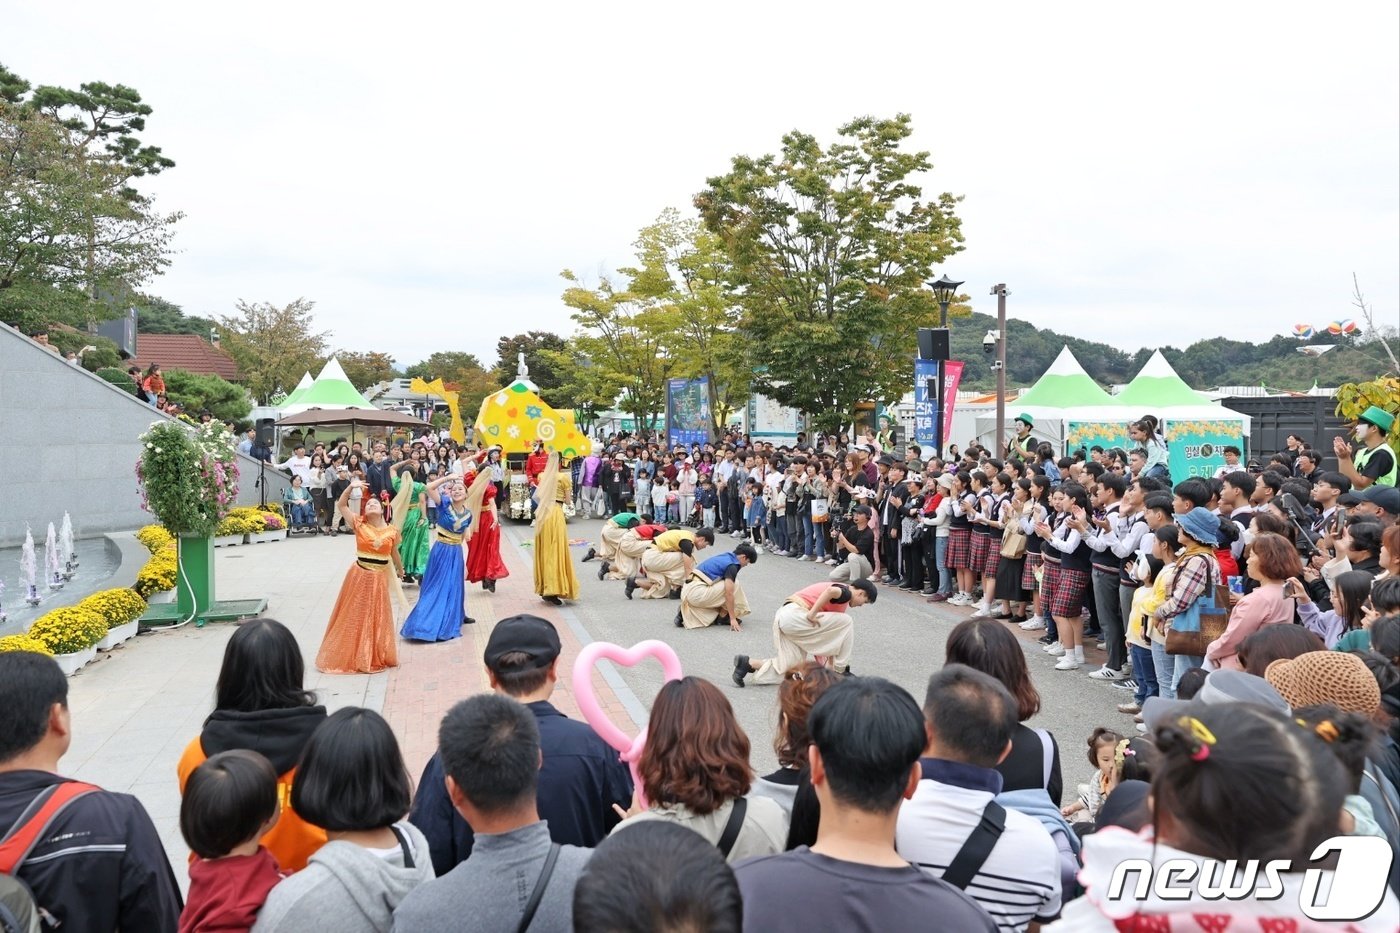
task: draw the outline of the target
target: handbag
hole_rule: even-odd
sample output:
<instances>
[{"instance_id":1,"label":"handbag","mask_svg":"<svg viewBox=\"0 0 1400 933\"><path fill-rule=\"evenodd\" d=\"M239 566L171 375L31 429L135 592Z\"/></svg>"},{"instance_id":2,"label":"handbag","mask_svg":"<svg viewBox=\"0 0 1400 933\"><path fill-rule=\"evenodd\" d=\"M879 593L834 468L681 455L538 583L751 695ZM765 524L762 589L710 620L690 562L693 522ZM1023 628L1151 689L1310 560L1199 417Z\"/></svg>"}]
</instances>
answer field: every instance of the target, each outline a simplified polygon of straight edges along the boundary
<instances>
[{"instance_id":1,"label":"handbag","mask_svg":"<svg viewBox=\"0 0 1400 933\"><path fill-rule=\"evenodd\" d=\"M1019 559L1025 556L1027 548L1027 536L1021 529L1018 523L1009 523L1004 526L1000 553L1003 558L1012 559Z\"/></svg>"},{"instance_id":2,"label":"handbag","mask_svg":"<svg viewBox=\"0 0 1400 933\"><path fill-rule=\"evenodd\" d=\"M1217 584L1213 589L1209 588L1184 612L1170 620L1165 639L1165 651L1171 655L1204 657L1210 644L1224 633L1228 625L1229 615L1229 586Z\"/></svg>"},{"instance_id":3,"label":"handbag","mask_svg":"<svg viewBox=\"0 0 1400 933\"><path fill-rule=\"evenodd\" d=\"M814 524L820 524L828 522L830 517L830 509L829 500L825 498L814 498L811 502L811 519Z\"/></svg>"}]
</instances>

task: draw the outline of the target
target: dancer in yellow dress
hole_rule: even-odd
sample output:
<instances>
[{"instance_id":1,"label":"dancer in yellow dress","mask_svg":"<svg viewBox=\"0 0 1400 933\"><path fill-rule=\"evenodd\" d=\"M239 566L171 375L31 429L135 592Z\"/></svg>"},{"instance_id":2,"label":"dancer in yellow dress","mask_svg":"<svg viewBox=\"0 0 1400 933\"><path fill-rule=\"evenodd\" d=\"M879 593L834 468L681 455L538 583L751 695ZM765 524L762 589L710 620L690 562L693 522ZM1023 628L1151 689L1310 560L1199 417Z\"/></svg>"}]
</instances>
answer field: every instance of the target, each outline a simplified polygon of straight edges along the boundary
<instances>
[{"instance_id":1,"label":"dancer in yellow dress","mask_svg":"<svg viewBox=\"0 0 1400 933\"><path fill-rule=\"evenodd\" d=\"M552 452L537 487L539 507L536 513L536 532L533 544L533 564L535 591L548 603L559 606L564 599L577 600L579 585L568 550L567 528L561 504L570 493L571 484L567 476L560 475L559 455Z\"/></svg>"}]
</instances>

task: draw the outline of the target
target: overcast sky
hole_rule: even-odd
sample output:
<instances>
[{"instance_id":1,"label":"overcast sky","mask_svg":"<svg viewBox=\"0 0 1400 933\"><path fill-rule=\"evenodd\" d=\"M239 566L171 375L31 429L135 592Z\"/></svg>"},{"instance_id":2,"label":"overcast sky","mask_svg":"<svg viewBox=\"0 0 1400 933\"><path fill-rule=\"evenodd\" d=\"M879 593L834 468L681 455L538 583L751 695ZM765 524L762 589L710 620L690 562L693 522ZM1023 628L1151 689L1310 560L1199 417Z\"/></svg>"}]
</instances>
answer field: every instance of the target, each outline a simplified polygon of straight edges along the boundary
<instances>
[{"instance_id":1,"label":"overcast sky","mask_svg":"<svg viewBox=\"0 0 1400 933\"><path fill-rule=\"evenodd\" d=\"M959 193L967 248L941 270L966 281L976 309L996 313L989 287L1009 283L1011 316L1132 350L1217 336L1253 340L1348 316L1353 270L1383 322L1400 322L1400 23L1394 0L1323 5L1291 2L1075 3L688 3L377 4L247 0L238 4L8 2L0 61L38 85L100 80L134 86L155 109L145 136L179 164L152 184L162 208L183 211L174 265L147 289L200 315L230 314L236 301L316 300L317 321L338 348L384 350L408 364L438 349L474 351L489 367L497 337L533 328L572 333L558 273L567 266L590 279L629 261L636 231L670 205L689 210L692 196L735 155L774 152L784 132L798 127L829 143L839 124L858 114L913 114L916 146L933 153L926 190Z\"/></svg>"}]
</instances>

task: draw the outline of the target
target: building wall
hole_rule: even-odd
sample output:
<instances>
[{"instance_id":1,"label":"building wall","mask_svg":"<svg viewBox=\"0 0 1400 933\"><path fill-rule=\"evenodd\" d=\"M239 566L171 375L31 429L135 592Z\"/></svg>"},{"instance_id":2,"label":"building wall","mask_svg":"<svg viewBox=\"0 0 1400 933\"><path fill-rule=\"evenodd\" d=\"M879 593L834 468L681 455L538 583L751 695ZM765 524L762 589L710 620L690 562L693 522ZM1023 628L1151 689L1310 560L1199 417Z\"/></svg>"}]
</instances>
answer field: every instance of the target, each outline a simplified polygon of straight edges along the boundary
<instances>
[{"instance_id":1,"label":"building wall","mask_svg":"<svg viewBox=\"0 0 1400 933\"><path fill-rule=\"evenodd\" d=\"M140 451L139 435L166 416L6 326L0 325L0 482L6 493L0 512L0 548L22 544L27 522L41 541L50 520L58 526L65 510L71 514L76 536L84 537L136 528L153 520L141 507L134 471ZM239 504L257 504L260 492L252 485L258 474L258 461L240 456ZM284 474L268 470L268 500L278 502L287 483ZM0 574L9 575L11 568L0 568Z\"/></svg>"}]
</instances>

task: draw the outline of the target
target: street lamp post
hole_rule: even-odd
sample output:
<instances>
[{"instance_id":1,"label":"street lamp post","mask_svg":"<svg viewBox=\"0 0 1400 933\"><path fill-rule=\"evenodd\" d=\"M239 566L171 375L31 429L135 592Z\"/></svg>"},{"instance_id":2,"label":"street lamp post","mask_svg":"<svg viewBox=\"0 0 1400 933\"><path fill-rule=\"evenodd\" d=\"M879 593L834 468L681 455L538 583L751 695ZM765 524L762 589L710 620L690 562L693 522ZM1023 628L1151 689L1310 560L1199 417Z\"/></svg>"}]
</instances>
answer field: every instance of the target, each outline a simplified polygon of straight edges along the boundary
<instances>
[{"instance_id":1,"label":"street lamp post","mask_svg":"<svg viewBox=\"0 0 1400 933\"><path fill-rule=\"evenodd\" d=\"M935 420L935 434L937 455L943 458L946 441L944 435L944 423L946 372L945 367L948 353L944 353L937 363L937 380ZM957 290L964 283L960 281L952 281L945 274L931 284L940 307L940 328L946 332L948 325L948 310L951 300L956 296Z\"/></svg>"},{"instance_id":2,"label":"street lamp post","mask_svg":"<svg viewBox=\"0 0 1400 933\"><path fill-rule=\"evenodd\" d=\"M1006 298L1009 292L1005 284L997 284L992 289L990 294L997 297L998 320L997 341L997 379L996 442L998 446L1005 444L1006 358Z\"/></svg>"}]
</instances>

